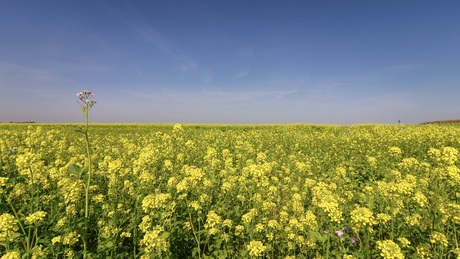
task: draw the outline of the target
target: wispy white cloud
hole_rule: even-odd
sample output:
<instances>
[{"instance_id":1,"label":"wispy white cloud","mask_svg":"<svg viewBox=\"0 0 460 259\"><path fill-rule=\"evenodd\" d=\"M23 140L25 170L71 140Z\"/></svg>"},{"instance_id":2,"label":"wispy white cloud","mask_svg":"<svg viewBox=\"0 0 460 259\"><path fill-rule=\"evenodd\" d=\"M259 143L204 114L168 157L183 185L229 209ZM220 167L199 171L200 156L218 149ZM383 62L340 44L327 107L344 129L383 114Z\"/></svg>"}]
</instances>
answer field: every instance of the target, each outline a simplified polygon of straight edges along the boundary
<instances>
[{"instance_id":1,"label":"wispy white cloud","mask_svg":"<svg viewBox=\"0 0 460 259\"><path fill-rule=\"evenodd\" d=\"M37 68L21 65L13 63L5 62L0 61L0 88L5 88L26 89L28 88L35 89L42 84L44 89L55 84L64 83L68 83L69 80L52 71L47 69ZM46 86L45 84L50 84Z\"/></svg>"},{"instance_id":2,"label":"wispy white cloud","mask_svg":"<svg viewBox=\"0 0 460 259\"><path fill-rule=\"evenodd\" d=\"M203 89L196 91L186 91L171 87L158 87L157 90L152 90L146 89L126 92L127 94L143 99L154 99L158 100L163 99L176 99L177 101L192 100L203 102L222 103L232 103L245 102L259 100L266 101L283 99L291 95L297 94L304 91L294 88L290 89L264 90L265 89L253 90L232 90L210 89L203 88Z\"/></svg>"},{"instance_id":3,"label":"wispy white cloud","mask_svg":"<svg viewBox=\"0 0 460 259\"><path fill-rule=\"evenodd\" d=\"M237 71L234 77L236 79L249 75L251 71L248 69L240 69L242 70Z\"/></svg>"},{"instance_id":4,"label":"wispy white cloud","mask_svg":"<svg viewBox=\"0 0 460 259\"><path fill-rule=\"evenodd\" d=\"M252 47L246 47L239 49L237 52L237 57L244 59L248 59L254 57L254 51Z\"/></svg>"},{"instance_id":5,"label":"wispy white cloud","mask_svg":"<svg viewBox=\"0 0 460 259\"><path fill-rule=\"evenodd\" d=\"M419 69L430 65L426 62L421 62L423 63L419 63L401 64L393 65L388 67L387 69L391 71L402 72L407 72Z\"/></svg>"},{"instance_id":6,"label":"wispy white cloud","mask_svg":"<svg viewBox=\"0 0 460 259\"><path fill-rule=\"evenodd\" d=\"M213 74L211 70L206 68L202 68L201 71L201 78L205 84L207 84L212 80L213 76Z\"/></svg>"},{"instance_id":7,"label":"wispy white cloud","mask_svg":"<svg viewBox=\"0 0 460 259\"><path fill-rule=\"evenodd\" d=\"M183 72L192 72L197 70L198 66L196 62L187 56L179 53L180 52L173 42L163 35L157 30L148 25L145 25L145 28L137 31L140 39L154 44L154 46L169 58L175 61L179 66Z\"/></svg>"},{"instance_id":8,"label":"wispy white cloud","mask_svg":"<svg viewBox=\"0 0 460 259\"><path fill-rule=\"evenodd\" d=\"M78 30L78 31L86 36L96 42L107 50L111 52L115 52L106 41L102 40L102 38L84 29L76 24L72 22L67 19L58 16L58 20L59 19L64 23Z\"/></svg>"}]
</instances>

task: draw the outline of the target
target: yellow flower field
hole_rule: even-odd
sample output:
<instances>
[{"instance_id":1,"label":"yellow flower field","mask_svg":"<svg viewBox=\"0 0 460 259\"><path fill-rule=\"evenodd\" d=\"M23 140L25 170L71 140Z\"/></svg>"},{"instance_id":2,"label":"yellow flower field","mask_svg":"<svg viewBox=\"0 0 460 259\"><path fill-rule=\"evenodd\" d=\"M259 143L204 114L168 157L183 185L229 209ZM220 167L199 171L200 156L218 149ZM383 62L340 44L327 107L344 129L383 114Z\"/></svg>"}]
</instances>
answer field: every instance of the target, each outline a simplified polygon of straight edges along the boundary
<instances>
[{"instance_id":1,"label":"yellow flower field","mask_svg":"<svg viewBox=\"0 0 460 259\"><path fill-rule=\"evenodd\" d=\"M84 245L89 258L456 258L460 253L460 161L460 125L368 125L346 126L312 125L203 125L93 124L89 126L89 136L91 160L87 159L87 146L77 124L3 124L0 129L0 258L83 258ZM88 167L92 164L92 178L87 181ZM88 208L84 202L88 193Z\"/></svg>"}]
</instances>

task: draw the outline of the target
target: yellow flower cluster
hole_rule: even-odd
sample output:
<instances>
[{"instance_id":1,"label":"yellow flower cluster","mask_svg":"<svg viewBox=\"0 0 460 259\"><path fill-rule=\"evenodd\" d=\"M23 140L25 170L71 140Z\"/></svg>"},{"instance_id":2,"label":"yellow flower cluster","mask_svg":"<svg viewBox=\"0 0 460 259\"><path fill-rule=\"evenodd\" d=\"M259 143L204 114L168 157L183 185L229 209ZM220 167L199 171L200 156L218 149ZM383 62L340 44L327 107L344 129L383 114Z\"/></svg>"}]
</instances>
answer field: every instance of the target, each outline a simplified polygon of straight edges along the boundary
<instances>
[{"instance_id":1,"label":"yellow flower cluster","mask_svg":"<svg viewBox=\"0 0 460 259\"><path fill-rule=\"evenodd\" d=\"M204 225L205 229L207 229L209 235L215 235L219 233L220 231L220 229L219 228L222 223L222 217L217 214L214 210L212 210L208 212L206 222Z\"/></svg>"},{"instance_id":2,"label":"yellow flower cluster","mask_svg":"<svg viewBox=\"0 0 460 259\"><path fill-rule=\"evenodd\" d=\"M163 235L164 233L164 226L160 226L156 225L152 230L146 232L143 238L140 242L140 243L143 247L145 250L145 258L149 258L149 256L160 255L162 251L163 252L167 251L168 247L167 236Z\"/></svg>"},{"instance_id":3,"label":"yellow flower cluster","mask_svg":"<svg viewBox=\"0 0 460 259\"><path fill-rule=\"evenodd\" d=\"M166 205L170 203L171 198L171 194L167 193L159 193L157 194L150 194L144 197L142 201L142 207L145 213L155 212L155 210L161 208L166 207Z\"/></svg>"},{"instance_id":4,"label":"yellow flower cluster","mask_svg":"<svg viewBox=\"0 0 460 259\"><path fill-rule=\"evenodd\" d=\"M19 229L17 225L17 221L16 219L13 215L6 213L4 213L0 215L0 242L2 243L7 242L11 242L13 239L13 234Z\"/></svg>"},{"instance_id":5,"label":"yellow flower cluster","mask_svg":"<svg viewBox=\"0 0 460 259\"><path fill-rule=\"evenodd\" d=\"M1 259L21 259L21 256L19 252L15 251L10 251L6 253L1 257L0 258Z\"/></svg>"},{"instance_id":6,"label":"yellow flower cluster","mask_svg":"<svg viewBox=\"0 0 460 259\"><path fill-rule=\"evenodd\" d=\"M14 125L0 124L0 192L4 210L0 216L0 246L7 243L21 254L26 254L26 237L18 232L21 226L32 230L34 242L54 245L47 249L32 245L29 257L78 257L84 241L81 230L84 225L85 193L89 193L89 225L97 228L90 231L91 238L99 243L88 246L94 258L121 254L127 258L250 257L283 258L358 258L364 255L391 258L413 257L422 258L447 258L455 254L460 220L460 163L458 158L460 127L448 125L415 125L411 126L371 125L339 126L315 125L94 125L91 129L91 155L94 175L87 190L85 184L88 162L81 136L73 133L77 125ZM0 248L0 254L6 256L12 251ZM81 167L81 172L69 170Z\"/></svg>"},{"instance_id":7,"label":"yellow flower cluster","mask_svg":"<svg viewBox=\"0 0 460 259\"><path fill-rule=\"evenodd\" d=\"M376 224L376 221L372 211L369 209L365 207L356 207L350 214L351 218L351 222L356 229L359 230L363 230Z\"/></svg>"},{"instance_id":8,"label":"yellow flower cluster","mask_svg":"<svg viewBox=\"0 0 460 259\"><path fill-rule=\"evenodd\" d=\"M335 185L328 185L319 181L316 186L312 188L313 199L312 200L312 204L318 207L324 211L329 216L330 220L334 222L339 223L343 220L342 213L339 207L339 205L342 199L329 189L335 189Z\"/></svg>"},{"instance_id":9,"label":"yellow flower cluster","mask_svg":"<svg viewBox=\"0 0 460 259\"><path fill-rule=\"evenodd\" d=\"M389 150L390 155L393 156L398 156L402 154L402 150L398 147L390 147Z\"/></svg>"},{"instance_id":10,"label":"yellow flower cluster","mask_svg":"<svg viewBox=\"0 0 460 259\"><path fill-rule=\"evenodd\" d=\"M395 243L391 240L386 240L382 241L376 241L377 247L380 251L380 255L385 259L401 259L405 258L401 251L400 247Z\"/></svg>"},{"instance_id":11,"label":"yellow flower cluster","mask_svg":"<svg viewBox=\"0 0 460 259\"><path fill-rule=\"evenodd\" d=\"M36 212L31 214L25 218L25 223L29 225L33 225L38 223L42 221L45 217L47 213L43 211L38 211Z\"/></svg>"},{"instance_id":12,"label":"yellow flower cluster","mask_svg":"<svg viewBox=\"0 0 460 259\"><path fill-rule=\"evenodd\" d=\"M436 244L441 246L443 247L447 247L448 245L448 241L445 235L439 232L435 231L431 233L430 237L430 241L432 244Z\"/></svg>"},{"instance_id":13,"label":"yellow flower cluster","mask_svg":"<svg viewBox=\"0 0 460 259\"><path fill-rule=\"evenodd\" d=\"M249 255L252 257L258 257L262 256L266 249L266 248L261 241L257 241L250 241L248 245L247 246L247 250L249 251Z\"/></svg>"}]
</instances>

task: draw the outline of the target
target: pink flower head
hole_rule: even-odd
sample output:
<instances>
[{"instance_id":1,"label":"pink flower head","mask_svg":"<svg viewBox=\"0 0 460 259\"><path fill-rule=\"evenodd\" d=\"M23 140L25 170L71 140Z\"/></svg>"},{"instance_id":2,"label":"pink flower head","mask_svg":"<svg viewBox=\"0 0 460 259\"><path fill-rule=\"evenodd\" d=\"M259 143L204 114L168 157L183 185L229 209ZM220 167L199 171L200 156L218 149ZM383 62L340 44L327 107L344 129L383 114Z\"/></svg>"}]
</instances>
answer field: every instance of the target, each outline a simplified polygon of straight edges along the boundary
<instances>
[{"instance_id":1,"label":"pink flower head","mask_svg":"<svg viewBox=\"0 0 460 259\"><path fill-rule=\"evenodd\" d=\"M354 237L349 238L351 239L351 243L354 244L358 243L357 242L357 239Z\"/></svg>"},{"instance_id":2,"label":"pink flower head","mask_svg":"<svg viewBox=\"0 0 460 259\"><path fill-rule=\"evenodd\" d=\"M77 101L78 101L80 105L89 109L90 108L95 104L96 104L96 101L91 98L94 97L94 93L88 90L84 90L79 92L76 95L78 99Z\"/></svg>"},{"instance_id":3,"label":"pink flower head","mask_svg":"<svg viewBox=\"0 0 460 259\"><path fill-rule=\"evenodd\" d=\"M337 231L333 231L337 234L338 237L342 237L344 234L344 232L340 230L335 230Z\"/></svg>"}]
</instances>

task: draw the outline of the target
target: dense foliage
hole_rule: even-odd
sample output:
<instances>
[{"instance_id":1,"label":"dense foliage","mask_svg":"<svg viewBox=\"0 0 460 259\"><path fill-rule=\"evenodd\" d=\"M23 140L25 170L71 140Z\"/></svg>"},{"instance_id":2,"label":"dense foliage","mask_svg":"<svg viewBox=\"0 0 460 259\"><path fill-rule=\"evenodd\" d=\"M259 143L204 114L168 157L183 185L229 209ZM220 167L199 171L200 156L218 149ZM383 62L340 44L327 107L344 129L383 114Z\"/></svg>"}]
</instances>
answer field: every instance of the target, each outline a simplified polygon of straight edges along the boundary
<instances>
[{"instance_id":1,"label":"dense foliage","mask_svg":"<svg viewBox=\"0 0 460 259\"><path fill-rule=\"evenodd\" d=\"M254 257L277 258L454 258L459 254L460 202L460 171L459 167L460 125L369 125L347 126L307 125L150 125L135 124L113 125L91 125L88 133L92 160L87 159L87 151L82 135L77 133L78 125L50 124L0 124L0 254L5 258L82 258L83 240L88 240L88 258L249 258ZM85 223L85 188L88 161L91 161L93 174L89 188L89 223Z\"/></svg>"}]
</instances>

